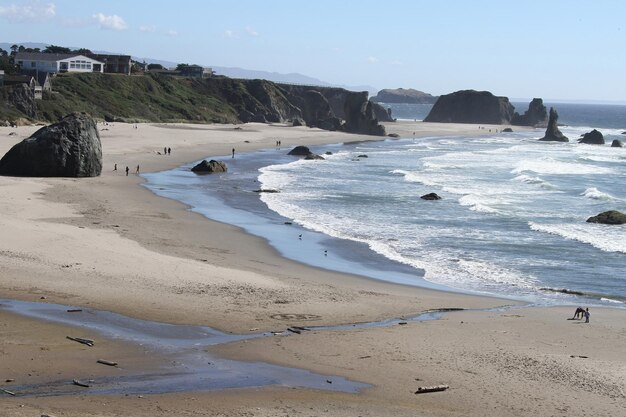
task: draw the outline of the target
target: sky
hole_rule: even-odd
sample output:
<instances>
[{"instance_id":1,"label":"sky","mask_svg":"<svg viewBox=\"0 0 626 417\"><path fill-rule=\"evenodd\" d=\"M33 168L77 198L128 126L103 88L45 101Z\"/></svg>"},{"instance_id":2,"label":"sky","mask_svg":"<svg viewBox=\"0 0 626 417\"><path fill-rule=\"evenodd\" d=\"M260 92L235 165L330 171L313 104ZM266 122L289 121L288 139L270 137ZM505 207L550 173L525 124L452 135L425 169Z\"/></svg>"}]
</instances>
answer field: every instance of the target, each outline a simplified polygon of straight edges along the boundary
<instances>
[{"instance_id":1,"label":"sky","mask_svg":"<svg viewBox=\"0 0 626 417\"><path fill-rule=\"evenodd\" d=\"M545 100L612 101L626 102L626 0L542 0L495 1L479 0L299 0L188 0L184 1L100 0L0 0L0 42L18 43L35 42L113 52L176 62L213 66L235 67L284 73L300 73L334 84L372 86L376 88L413 88L437 95L464 89L488 90L495 94L515 98L541 97Z\"/></svg>"}]
</instances>

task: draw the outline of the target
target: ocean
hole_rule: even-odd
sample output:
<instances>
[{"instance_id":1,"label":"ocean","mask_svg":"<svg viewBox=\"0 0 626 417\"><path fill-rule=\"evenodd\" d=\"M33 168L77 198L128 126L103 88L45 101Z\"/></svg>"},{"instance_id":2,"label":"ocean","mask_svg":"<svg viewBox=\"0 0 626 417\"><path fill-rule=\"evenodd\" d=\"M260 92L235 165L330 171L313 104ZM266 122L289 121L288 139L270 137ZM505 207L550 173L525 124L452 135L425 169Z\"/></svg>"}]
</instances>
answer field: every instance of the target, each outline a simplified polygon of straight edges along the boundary
<instances>
[{"instance_id":1,"label":"ocean","mask_svg":"<svg viewBox=\"0 0 626 417\"><path fill-rule=\"evenodd\" d=\"M321 268L359 274L374 279L447 290L505 297L541 305L586 304L626 307L626 225L611 226L586 223L586 218L608 210L626 211L626 148L610 148L612 139L626 139L626 106L567 104L556 103L562 132L571 139L569 143L538 143L544 129L469 137L457 136L391 139L311 147L315 153L325 154L326 161L306 161L287 156L288 149L267 149L227 159L228 174L199 177L189 171L192 163L170 171L145 175L147 187L157 194L182 201L209 218L238 226L250 233L264 237L283 256ZM423 119L424 105L391 105L394 116L409 119ZM603 146L577 144L578 137L594 128L602 131L608 144ZM425 201L419 197L433 191L443 198L437 201ZM213 159L228 158L224 155L208 155ZM514 105L523 112L527 104ZM259 193L259 189L280 191Z\"/></svg>"}]
</instances>

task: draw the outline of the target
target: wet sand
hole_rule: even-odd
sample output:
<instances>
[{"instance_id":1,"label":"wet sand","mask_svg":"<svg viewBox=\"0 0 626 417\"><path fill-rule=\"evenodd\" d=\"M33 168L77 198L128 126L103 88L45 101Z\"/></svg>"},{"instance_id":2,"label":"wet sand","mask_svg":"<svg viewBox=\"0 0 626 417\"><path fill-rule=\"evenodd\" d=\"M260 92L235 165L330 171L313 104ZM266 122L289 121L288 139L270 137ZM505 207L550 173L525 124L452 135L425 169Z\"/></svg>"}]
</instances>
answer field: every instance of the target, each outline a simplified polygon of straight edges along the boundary
<instances>
[{"instance_id":1,"label":"wet sand","mask_svg":"<svg viewBox=\"0 0 626 417\"><path fill-rule=\"evenodd\" d=\"M283 147L369 139L364 137L314 129L248 124L238 128L222 125L138 125L113 124L101 131L104 157L103 176L89 179L45 179L0 177L0 236L11 236L0 241L0 298L78 305L118 312L132 317L174 323L206 325L229 332L282 329L287 326L328 325L370 321L415 314L429 309L450 307L479 309L503 305L509 301L406 287L313 268L280 258L261 238L252 237L231 226L210 221L177 202L157 197L140 185L142 178L132 174L138 164L142 172L168 169L212 155L228 155L233 147L239 152L272 147L280 139ZM574 308L552 309L524 309L522 313L456 313L439 321L379 329L333 332L312 332L294 337L257 340L221 346L218 353L248 360L263 360L347 377L374 385L357 396L300 389L267 388L211 393L163 394L141 398L75 396L59 398L0 398L0 415L31 415L36 412L57 415L222 415L500 415L614 415L624 401L626 342L623 310L592 310L592 324L584 325L565 320ZM49 366L37 371L37 377L71 376L74 355L57 336L72 330L40 322L4 314L1 349L11 355L11 367L3 370L3 378L25 380L32 362L44 362ZM475 126L402 122L388 125L388 131L405 135L485 134ZM34 127L0 128L0 154L34 131ZM411 390L435 383L449 383L449 392L415 395ZM11 344L6 334L19 334L20 344ZM170 156L159 155L165 146L173 148ZM575 353L582 340L587 354ZM38 346L54 346L55 356ZM563 366L567 370L565 378L555 374ZM131 176L124 176L123 167L130 166Z\"/></svg>"}]
</instances>

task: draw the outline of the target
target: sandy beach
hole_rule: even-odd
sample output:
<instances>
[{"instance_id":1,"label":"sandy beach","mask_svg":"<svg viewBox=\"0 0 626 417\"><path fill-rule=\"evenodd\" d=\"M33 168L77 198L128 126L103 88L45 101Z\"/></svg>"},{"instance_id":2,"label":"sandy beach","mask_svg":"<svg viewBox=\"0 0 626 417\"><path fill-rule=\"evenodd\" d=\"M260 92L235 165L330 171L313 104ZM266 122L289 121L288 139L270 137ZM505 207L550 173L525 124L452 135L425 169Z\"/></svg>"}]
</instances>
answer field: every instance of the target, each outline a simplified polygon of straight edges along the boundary
<instances>
[{"instance_id":1,"label":"sandy beach","mask_svg":"<svg viewBox=\"0 0 626 417\"><path fill-rule=\"evenodd\" d=\"M0 298L68 305L117 312L134 318L179 324L206 325L225 332L281 331L290 326L330 326L412 316L432 309L466 309L448 313L438 320L377 328L307 332L238 342L205 349L224 357L253 362L261 361L311 370L322 374L340 376L372 385L358 394L278 387L138 396L93 396L89 395L13 397L0 392L0 416L28 416L46 414L57 416L239 415L428 416L619 416L626 404L626 310L593 309L591 324L567 319L573 315L573 307L484 310L517 303L507 300L436 291L386 283L311 267L282 258L260 238L251 236L232 226L210 221L178 202L158 197L141 185L143 179L133 172L157 172L214 155L227 155L273 147L278 139L287 150L294 146L344 142L375 138L284 125L139 125L117 124L99 125L103 151L103 174L96 178L0 178ZM114 375L119 371L94 364L97 357L117 358L131 364L124 372L156 366L141 346L107 339L95 351L66 339L73 327L27 318L0 310L1 338L0 388L79 377L91 379ZM400 122L387 125L387 131L405 137L486 134L475 125ZM39 127L28 126L0 129L0 156ZM449 384L448 391L415 395L418 386ZM172 147L171 155L163 155L163 147Z\"/></svg>"}]
</instances>

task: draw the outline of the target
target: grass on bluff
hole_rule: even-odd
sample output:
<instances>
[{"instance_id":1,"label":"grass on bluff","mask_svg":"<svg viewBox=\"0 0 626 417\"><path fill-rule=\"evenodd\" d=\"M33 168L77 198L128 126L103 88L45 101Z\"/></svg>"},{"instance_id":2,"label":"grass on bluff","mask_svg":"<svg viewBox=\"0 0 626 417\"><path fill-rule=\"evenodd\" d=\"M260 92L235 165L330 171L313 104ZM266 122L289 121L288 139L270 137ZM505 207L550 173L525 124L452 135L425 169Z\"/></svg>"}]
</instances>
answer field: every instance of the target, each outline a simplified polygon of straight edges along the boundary
<instances>
[{"instance_id":1,"label":"grass on bluff","mask_svg":"<svg viewBox=\"0 0 626 417\"><path fill-rule=\"evenodd\" d=\"M84 111L97 118L111 116L129 122L208 122L229 123L237 121L237 111L224 101L212 94L207 94L211 89L207 87L208 80L175 77L159 75L143 75L129 76L114 74L86 73L74 73L72 74L60 74L52 79L53 92L37 102L39 118L50 121L55 121L71 112Z\"/></svg>"}]
</instances>

